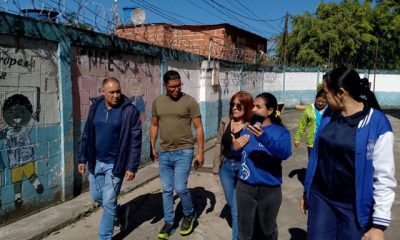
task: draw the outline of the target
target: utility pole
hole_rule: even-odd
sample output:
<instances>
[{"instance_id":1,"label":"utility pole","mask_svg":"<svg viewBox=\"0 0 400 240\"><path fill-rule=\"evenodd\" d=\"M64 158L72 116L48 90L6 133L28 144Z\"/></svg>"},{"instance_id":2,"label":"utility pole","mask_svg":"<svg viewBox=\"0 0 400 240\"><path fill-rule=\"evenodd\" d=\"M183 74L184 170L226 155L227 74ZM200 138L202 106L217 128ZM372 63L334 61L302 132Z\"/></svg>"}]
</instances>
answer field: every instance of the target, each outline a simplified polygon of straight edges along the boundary
<instances>
[{"instance_id":1,"label":"utility pole","mask_svg":"<svg viewBox=\"0 0 400 240\"><path fill-rule=\"evenodd\" d=\"M288 39L288 20L289 16L287 11L286 14L285 19L284 34L283 38L284 48L283 65L284 67L287 66L287 55Z\"/></svg>"},{"instance_id":2,"label":"utility pole","mask_svg":"<svg viewBox=\"0 0 400 240\"><path fill-rule=\"evenodd\" d=\"M372 91L375 92L375 88L376 76L376 70L378 50L378 39L377 41L375 50L374 63L374 76L373 87Z\"/></svg>"}]
</instances>

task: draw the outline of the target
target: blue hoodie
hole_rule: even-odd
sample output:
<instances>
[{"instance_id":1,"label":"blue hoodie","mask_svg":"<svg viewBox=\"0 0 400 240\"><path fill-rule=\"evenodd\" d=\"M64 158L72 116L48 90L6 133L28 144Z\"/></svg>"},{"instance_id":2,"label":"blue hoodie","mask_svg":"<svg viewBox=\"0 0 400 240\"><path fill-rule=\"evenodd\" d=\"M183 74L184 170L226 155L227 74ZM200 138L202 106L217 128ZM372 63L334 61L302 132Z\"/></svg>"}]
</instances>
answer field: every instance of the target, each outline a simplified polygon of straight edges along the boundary
<instances>
[{"instance_id":1,"label":"blue hoodie","mask_svg":"<svg viewBox=\"0 0 400 240\"><path fill-rule=\"evenodd\" d=\"M241 166L239 172L239 178L244 181L252 185L280 186L282 183L282 165L281 167L282 160L285 160L291 156L291 140L289 131L281 125L273 123L263 128L262 136L256 137L248 129L244 129L241 135L249 135L250 139L241 152L242 156L241 161Z\"/></svg>"}]
</instances>

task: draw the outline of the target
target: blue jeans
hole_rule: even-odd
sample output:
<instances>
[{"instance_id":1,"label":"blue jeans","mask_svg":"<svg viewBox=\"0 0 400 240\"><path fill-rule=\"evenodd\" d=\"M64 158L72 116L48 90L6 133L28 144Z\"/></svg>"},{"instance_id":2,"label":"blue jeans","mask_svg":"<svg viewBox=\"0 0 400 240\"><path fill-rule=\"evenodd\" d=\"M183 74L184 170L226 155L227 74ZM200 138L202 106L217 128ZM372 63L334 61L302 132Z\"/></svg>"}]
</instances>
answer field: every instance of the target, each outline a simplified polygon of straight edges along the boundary
<instances>
[{"instance_id":1,"label":"blue jeans","mask_svg":"<svg viewBox=\"0 0 400 240\"><path fill-rule=\"evenodd\" d=\"M89 185L90 193L93 199L103 207L103 214L100 222L98 231L99 239L103 240L104 239L112 239L114 224L115 219L117 210L117 199L122 183L123 179L115 176L112 173L112 171L114 164L109 164L98 161L96 161L95 173L89 175Z\"/></svg>"},{"instance_id":2,"label":"blue jeans","mask_svg":"<svg viewBox=\"0 0 400 240\"><path fill-rule=\"evenodd\" d=\"M160 152L158 156L160 169L160 177L163 190L162 193L164 217L164 221L167 223L174 223L174 201L173 197L174 189L179 196L181 200L184 215L186 216L191 215L194 211L193 205L190 193L187 187L187 183L191 167L193 155L193 148L167 152Z\"/></svg>"},{"instance_id":3,"label":"blue jeans","mask_svg":"<svg viewBox=\"0 0 400 240\"><path fill-rule=\"evenodd\" d=\"M225 198L230 209L232 221L232 240L238 240L238 229L237 214L236 193L236 189L238 178L238 173L240 165L240 161L230 161L225 158L220 170L220 178L221 182L224 192Z\"/></svg>"}]
</instances>

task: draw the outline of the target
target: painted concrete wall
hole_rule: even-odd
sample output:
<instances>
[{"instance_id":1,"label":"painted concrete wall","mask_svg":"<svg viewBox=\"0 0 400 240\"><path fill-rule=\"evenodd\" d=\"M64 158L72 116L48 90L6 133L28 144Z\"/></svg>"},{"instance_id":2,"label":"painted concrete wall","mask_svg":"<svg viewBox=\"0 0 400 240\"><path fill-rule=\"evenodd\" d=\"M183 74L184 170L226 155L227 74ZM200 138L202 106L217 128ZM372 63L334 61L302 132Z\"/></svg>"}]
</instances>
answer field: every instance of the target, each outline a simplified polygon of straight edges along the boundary
<instances>
[{"instance_id":1,"label":"painted concrete wall","mask_svg":"<svg viewBox=\"0 0 400 240\"><path fill-rule=\"evenodd\" d=\"M37 207L61 201L61 187L63 167L61 163L60 146L60 125L58 73L56 54L57 50L57 44L47 41L24 39L18 39L3 35L0 39L0 70L2 77L0 81L0 102L1 106L0 117L0 213L1 217L0 223L6 222L11 218L17 218ZM14 45L18 41L18 48Z\"/></svg>"},{"instance_id":2,"label":"painted concrete wall","mask_svg":"<svg viewBox=\"0 0 400 240\"><path fill-rule=\"evenodd\" d=\"M111 36L75 29L0 12L0 195L0 225L53 204L68 200L87 190L87 177L77 173L76 166L81 133L85 122L90 104L89 98L100 95L101 82L107 75L120 79L123 93L130 97L134 97L141 116L143 131L141 163L149 162L149 131L152 102L159 94L163 94L162 76L168 69L174 69L181 73L184 92L194 97L200 105L206 140L215 138L220 117L228 114L230 97L236 92L242 90L248 91L254 96L264 91L272 92L288 108L302 101L307 103L313 101L316 86L321 80L322 73L318 71L277 71L263 70L253 66L235 63L208 61L200 56L122 39ZM398 74L377 74L375 84L378 100L400 107L400 83Z\"/></svg>"},{"instance_id":3,"label":"painted concrete wall","mask_svg":"<svg viewBox=\"0 0 400 240\"><path fill-rule=\"evenodd\" d=\"M317 85L322 82L322 77L325 71L318 71L318 70L306 72L293 72L296 70L286 69L290 71L282 72L264 72L264 91L268 91L274 94L278 99L278 101L284 102L286 107L293 107L301 102L306 103L312 103L314 100ZM373 90L381 106L388 108L398 108L400 105L400 74L388 73L378 73L375 75L370 73L366 70L356 70L360 73L360 77L367 77L371 83L371 90ZM374 87L374 80L375 82L375 90Z\"/></svg>"}]
</instances>

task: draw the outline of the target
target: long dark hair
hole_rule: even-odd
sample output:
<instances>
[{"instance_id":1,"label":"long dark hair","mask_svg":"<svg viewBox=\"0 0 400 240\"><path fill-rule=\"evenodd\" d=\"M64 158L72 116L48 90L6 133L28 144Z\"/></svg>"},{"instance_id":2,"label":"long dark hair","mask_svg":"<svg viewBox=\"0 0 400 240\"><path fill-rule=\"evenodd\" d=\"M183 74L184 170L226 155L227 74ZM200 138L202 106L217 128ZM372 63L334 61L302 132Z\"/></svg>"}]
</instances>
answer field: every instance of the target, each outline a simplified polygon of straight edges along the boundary
<instances>
[{"instance_id":1,"label":"long dark hair","mask_svg":"<svg viewBox=\"0 0 400 240\"><path fill-rule=\"evenodd\" d=\"M268 109L272 108L274 109L271 115L268 116L270 119L272 123L277 123L275 124L283 125L281 119L277 113L278 104L277 101L276 97L270 93L266 92L265 92L256 96L256 98L260 98L264 99L266 108Z\"/></svg>"},{"instance_id":2,"label":"long dark hair","mask_svg":"<svg viewBox=\"0 0 400 240\"><path fill-rule=\"evenodd\" d=\"M355 70L344 67L340 67L330 71L324 76L324 80L328 89L336 95L339 91L340 87L344 89L350 94L352 98L358 102L362 102L375 109L381 110L380 106L376 98L374 93L370 89L370 84L367 78L361 79L359 75Z\"/></svg>"}]
</instances>

